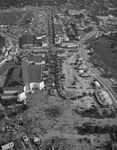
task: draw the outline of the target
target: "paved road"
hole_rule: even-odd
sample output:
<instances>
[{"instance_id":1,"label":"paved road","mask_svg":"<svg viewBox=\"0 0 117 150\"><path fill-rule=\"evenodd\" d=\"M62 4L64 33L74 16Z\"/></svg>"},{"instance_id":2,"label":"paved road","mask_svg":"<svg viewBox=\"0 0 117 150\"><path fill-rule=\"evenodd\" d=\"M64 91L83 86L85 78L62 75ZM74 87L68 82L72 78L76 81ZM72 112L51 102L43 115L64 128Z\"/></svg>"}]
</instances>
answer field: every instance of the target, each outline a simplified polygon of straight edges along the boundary
<instances>
[{"instance_id":1,"label":"paved road","mask_svg":"<svg viewBox=\"0 0 117 150\"><path fill-rule=\"evenodd\" d=\"M92 64L88 62L89 57L84 49L83 42L84 42L97 34L97 33L96 29L95 31L93 31L89 33L79 41L79 46L78 44L79 48L80 52L81 52L81 56L82 56L86 64L90 70L90 71L96 79L98 79L109 93L113 99L115 104L117 105L117 95L114 93L112 88L111 87L112 84L109 79L105 78L103 78L99 75L101 74L97 68L94 68Z\"/></svg>"}]
</instances>

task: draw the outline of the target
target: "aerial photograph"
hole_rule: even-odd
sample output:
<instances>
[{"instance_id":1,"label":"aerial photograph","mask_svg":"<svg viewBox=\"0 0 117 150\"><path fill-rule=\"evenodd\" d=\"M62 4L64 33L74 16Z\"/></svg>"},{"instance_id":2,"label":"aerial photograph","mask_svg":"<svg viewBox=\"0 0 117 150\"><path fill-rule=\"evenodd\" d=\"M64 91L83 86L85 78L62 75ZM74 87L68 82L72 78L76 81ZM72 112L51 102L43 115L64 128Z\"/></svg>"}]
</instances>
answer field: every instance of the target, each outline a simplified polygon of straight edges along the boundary
<instances>
[{"instance_id":1,"label":"aerial photograph","mask_svg":"<svg viewBox=\"0 0 117 150\"><path fill-rule=\"evenodd\" d=\"M0 150L117 150L117 0L0 0Z\"/></svg>"}]
</instances>

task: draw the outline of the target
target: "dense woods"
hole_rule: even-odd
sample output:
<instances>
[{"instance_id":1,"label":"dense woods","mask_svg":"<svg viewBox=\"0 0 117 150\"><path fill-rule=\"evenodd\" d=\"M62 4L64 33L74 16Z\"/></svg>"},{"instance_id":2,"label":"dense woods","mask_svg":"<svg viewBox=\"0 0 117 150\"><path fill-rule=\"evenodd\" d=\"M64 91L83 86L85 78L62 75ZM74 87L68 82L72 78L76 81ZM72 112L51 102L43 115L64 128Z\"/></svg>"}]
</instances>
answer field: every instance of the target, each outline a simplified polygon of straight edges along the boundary
<instances>
[{"instance_id":1,"label":"dense woods","mask_svg":"<svg viewBox=\"0 0 117 150\"><path fill-rule=\"evenodd\" d=\"M11 7L15 7L13 6L17 7L21 7L27 5L32 5L34 6L37 5L35 6L39 5L37 6L48 5L61 5L66 3L69 1L67 0L0 0L0 8L5 9ZM97 5L96 6L96 7L100 7L101 6L104 10L106 8L104 2L103 4L103 0L69 0L70 3L73 4L77 4L81 6L79 7L84 7L84 3L85 4L87 8L89 5L89 7L93 4ZM111 0L111 2L108 2L113 4L113 6L117 6L117 1L115 0ZM99 6L99 4L100 4L102 5Z\"/></svg>"}]
</instances>

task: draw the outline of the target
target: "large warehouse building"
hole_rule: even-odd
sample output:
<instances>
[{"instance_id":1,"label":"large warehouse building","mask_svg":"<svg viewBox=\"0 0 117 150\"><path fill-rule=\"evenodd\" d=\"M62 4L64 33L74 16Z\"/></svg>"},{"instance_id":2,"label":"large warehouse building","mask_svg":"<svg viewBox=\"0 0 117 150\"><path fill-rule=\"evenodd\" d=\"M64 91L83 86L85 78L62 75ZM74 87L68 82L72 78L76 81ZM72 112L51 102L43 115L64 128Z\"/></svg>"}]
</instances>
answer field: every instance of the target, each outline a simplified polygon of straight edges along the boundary
<instances>
[{"instance_id":1,"label":"large warehouse building","mask_svg":"<svg viewBox=\"0 0 117 150\"><path fill-rule=\"evenodd\" d=\"M43 84L42 77L42 64L40 63L35 63L37 62L33 63L29 63L28 59L27 58L23 58L21 65L22 63L22 72L23 82L25 86L24 87L24 91L28 91L27 92L33 89L34 88L40 89L42 88L41 85Z\"/></svg>"},{"instance_id":2,"label":"large warehouse building","mask_svg":"<svg viewBox=\"0 0 117 150\"><path fill-rule=\"evenodd\" d=\"M35 88L40 90L44 88L44 82L42 78L42 65L45 63L44 58L45 57L39 56L31 56L33 55L26 57L21 60L21 65L18 65L20 64L14 66L10 75L8 78L7 84L6 84L7 86L2 89L3 91L0 96L3 99L10 99L15 93L15 97L20 97L20 94L25 96L26 95L21 93L26 92L24 93L29 92L34 90Z\"/></svg>"}]
</instances>

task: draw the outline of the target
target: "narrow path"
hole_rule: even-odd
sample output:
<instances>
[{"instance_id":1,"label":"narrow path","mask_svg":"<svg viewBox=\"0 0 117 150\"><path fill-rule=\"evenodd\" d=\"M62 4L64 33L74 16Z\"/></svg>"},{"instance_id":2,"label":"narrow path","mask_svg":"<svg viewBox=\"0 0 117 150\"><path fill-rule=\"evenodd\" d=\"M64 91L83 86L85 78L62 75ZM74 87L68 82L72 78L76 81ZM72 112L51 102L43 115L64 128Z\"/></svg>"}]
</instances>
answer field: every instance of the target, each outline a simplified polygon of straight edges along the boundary
<instances>
[{"instance_id":1,"label":"narrow path","mask_svg":"<svg viewBox=\"0 0 117 150\"><path fill-rule=\"evenodd\" d=\"M19 24L25 16L27 13L27 11L26 11L20 20L17 22L18 26L19 26Z\"/></svg>"}]
</instances>

